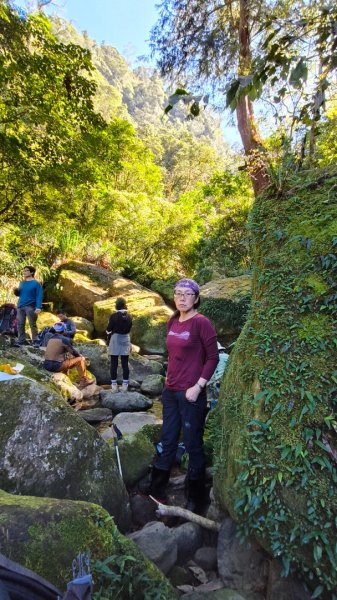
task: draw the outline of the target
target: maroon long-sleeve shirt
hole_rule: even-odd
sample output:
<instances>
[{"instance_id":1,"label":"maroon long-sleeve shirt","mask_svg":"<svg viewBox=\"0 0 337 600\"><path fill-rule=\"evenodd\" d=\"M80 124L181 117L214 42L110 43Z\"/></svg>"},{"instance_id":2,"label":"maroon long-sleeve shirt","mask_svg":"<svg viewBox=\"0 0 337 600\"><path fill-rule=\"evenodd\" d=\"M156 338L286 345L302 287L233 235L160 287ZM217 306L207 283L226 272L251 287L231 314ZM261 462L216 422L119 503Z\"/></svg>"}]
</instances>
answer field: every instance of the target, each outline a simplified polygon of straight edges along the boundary
<instances>
[{"instance_id":1,"label":"maroon long-sleeve shirt","mask_svg":"<svg viewBox=\"0 0 337 600\"><path fill-rule=\"evenodd\" d=\"M166 342L169 356L166 382L166 386L171 389L178 390L185 390L195 385L199 378L202 377L208 381L211 377L217 365L219 359L216 332L211 322L203 315L197 314L184 322L179 322L178 318L173 318L168 322Z\"/></svg>"}]
</instances>

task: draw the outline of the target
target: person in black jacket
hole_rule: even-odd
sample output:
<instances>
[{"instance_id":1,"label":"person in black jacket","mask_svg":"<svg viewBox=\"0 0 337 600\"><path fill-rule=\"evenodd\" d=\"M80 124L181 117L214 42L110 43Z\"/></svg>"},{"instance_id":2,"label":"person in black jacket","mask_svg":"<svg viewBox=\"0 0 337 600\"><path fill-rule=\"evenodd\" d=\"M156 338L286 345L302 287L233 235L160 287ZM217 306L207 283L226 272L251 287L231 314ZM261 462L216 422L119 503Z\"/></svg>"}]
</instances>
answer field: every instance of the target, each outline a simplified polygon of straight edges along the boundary
<instances>
[{"instance_id":1,"label":"person in black jacket","mask_svg":"<svg viewBox=\"0 0 337 600\"><path fill-rule=\"evenodd\" d=\"M129 370L128 359L130 351L130 331L132 327L132 319L127 310L126 302L124 298L117 298L116 303L116 312L110 316L106 332L109 340L109 347L108 352L111 359L111 388L113 392L118 392L117 379L118 357L120 356L122 365L123 379L121 391L125 393L128 389L129 377Z\"/></svg>"}]
</instances>

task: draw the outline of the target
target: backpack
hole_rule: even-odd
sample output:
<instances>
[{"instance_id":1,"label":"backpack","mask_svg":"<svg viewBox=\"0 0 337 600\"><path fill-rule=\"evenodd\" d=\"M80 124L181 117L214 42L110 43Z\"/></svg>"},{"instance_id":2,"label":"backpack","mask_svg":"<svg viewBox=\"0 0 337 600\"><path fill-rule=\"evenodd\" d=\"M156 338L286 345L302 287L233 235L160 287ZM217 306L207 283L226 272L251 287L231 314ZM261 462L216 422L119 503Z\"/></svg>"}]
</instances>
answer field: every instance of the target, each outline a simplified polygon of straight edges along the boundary
<instances>
[{"instance_id":1,"label":"backpack","mask_svg":"<svg viewBox=\"0 0 337 600\"><path fill-rule=\"evenodd\" d=\"M50 331L52 327L48 326L45 326L38 334L35 340L34 345L40 347L46 347L50 336L46 334L50 334Z\"/></svg>"},{"instance_id":2,"label":"backpack","mask_svg":"<svg viewBox=\"0 0 337 600\"><path fill-rule=\"evenodd\" d=\"M15 304L9 303L5 303L0 306L0 333L4 334L13 335L18 335L17 322L17 309Z\"/></svg>"}]
</instances>

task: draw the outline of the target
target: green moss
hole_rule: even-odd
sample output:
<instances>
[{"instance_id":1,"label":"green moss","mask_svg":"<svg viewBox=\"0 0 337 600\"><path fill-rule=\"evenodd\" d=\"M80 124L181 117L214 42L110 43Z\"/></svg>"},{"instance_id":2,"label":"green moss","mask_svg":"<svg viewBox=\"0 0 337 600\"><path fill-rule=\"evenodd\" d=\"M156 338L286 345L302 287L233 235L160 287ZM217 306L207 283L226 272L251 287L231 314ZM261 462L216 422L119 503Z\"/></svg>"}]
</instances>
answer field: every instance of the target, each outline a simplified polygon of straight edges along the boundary
<instances>
[{"instance_id":1,"label":"green moss","mask_svg":"<svg viewBox=\"0 0 337 600\"><path fill-rule=\"evenodd\" d=\"M231 355L222 386L213 431L216 476L214 480L216 495L239 523L243 533L253 533L270 553L283 558L285 569L291 561L310 579L317 578L327 590L334 590L337 585L334 530L336 517L337 469L328 445L335 447L336 432L333 423L336 406L336 387L335 383L337 324L336 281L337 205L327 202L331 188L337 184L335 176L310 189L300 181L295 193L285 192L281 200L268 193L256 200L250 219L250 227L253 238L255 263L252 304L248 319Z\"/></svg>"},{"instance_id":2,"label":"green moss","mask_svg":"<svg viewBox=\"0 0 337 600\"><path fill-rule=\"evenodd\" d=\"M220 298L207 298L203 299L200 309L200 312L212 320L217 328L218 330L220 328L224 330L231 329L241 330L247 317L247 313L249 308L251 295L249 294L244 294L233 300Z\"/></svg>"},{"instance_id":3,"label":"green moss","mask_svg":"<svg viewBox=\"0 0 337 600\"><path fill-rule=\"evenodd\" d=\"M98 338L92 339L85 333L83 332L77 332L75 336L74 341L75 343L92 344L101 345L101 339Z\"/></svg>"},{"instance_id":4,"label":"green moss","mask_svg":"<svg viewBox=\"0 0 337 600\"><path fill-rule=\"evenodd\" d=\"M322 277L315 273L310 273L306 278L305 282L304 282L309 288L313 289L317 296L319 296L327 292L328 288Z\"/></svg>"},{"instance_id":5,"label":"green moss","mask_svg":"<svg viewBox=\"0 0 337 600\"><path fill-rule=\"evenodd\" d=\"M158 424L159 425L153 424L147 424L149 425L145 425L141 428L140 433L146 436L152 444L156 444L160 441L161 435L162 426Z\"/></svg>"},{"instance_id":6,"label":"green moss","mask_svg":"<svg viewBox=\"0 0 337 600\"><path fill-rule=\"evenodd\" d=\"M124 435L122 440L119 443L119 449L121 461L123 468L123 478L126 485L133 485L146 474L154 456L155 452L153 444L150 441L143 433L137 432L138 433Z\"/></svg>"},{"instance_id":7,"label":"green moss","mask_svg":"<svg viewBox=\"0 0 337 600\"><path fill-rule=\"evenodd\" d=\"M303 317L299 320L300 326L298 330L298 336L300 340L316 340L324 338L328 335L330 331L329 322L329 317L322 314L311 314Z\"/></svg>"},{"instance_id":8,"label":"green moss","mask_svg":"<svg viewBox=\"0 0 337 600\"><path fill-rule=\"evenodd\" d=\"M163 598L175 598L175 593L165 578L159 571L141 552L134 543L120 534L112 519L104 509L94 504L49 498L37 498L25 496L13 496L0 490L0 500L2 535L0 541L0 551L9 558L34 571L58 587L61 591L65 590L67 582L72 579L71 563L79 552L89 552L93 568L95 591L99 588L99 574L98 563L114 556L112 568L116 573L120 571L120 565L127 562L130 556L136 566L134 573L133 594L126 593L122 598L142 598L139 581L146 581L148 586L163 588ZM127 580L126 573L122 568L115 592L117 598Z\"/></svg>"},{"instance_id":9,"label":"green moss","mask_svg":"<svg viewBox=\"0 0 337 600\"><path fill-rule=\"evenodd\" d=\"M80 552L84 552L91 547L93 555L103 557L109 555L113 549L111 534L106 530L98 529L92 518L97 518L98 510L83 518L83 513L79 515L72 514L68 517L63 517L62 521L39 525L33 525L28 528L30 539L25 546L26 559L25 566L42 574L50 581L55 581L55 561L49 559L63 553L63 563L67 562L68 566L58 566L58 585L71 579L71 563L73 559ZM103 510L101 513L103 519Z\"/></svg>"}]
</instances>

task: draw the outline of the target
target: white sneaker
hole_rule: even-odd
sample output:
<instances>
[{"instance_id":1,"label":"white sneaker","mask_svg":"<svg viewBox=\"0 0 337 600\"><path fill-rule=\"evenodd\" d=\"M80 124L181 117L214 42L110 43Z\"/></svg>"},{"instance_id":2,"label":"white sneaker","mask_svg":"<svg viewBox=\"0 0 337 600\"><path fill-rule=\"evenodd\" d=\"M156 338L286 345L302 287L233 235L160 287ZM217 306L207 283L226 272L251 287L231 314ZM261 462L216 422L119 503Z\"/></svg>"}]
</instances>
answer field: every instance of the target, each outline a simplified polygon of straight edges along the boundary
<instances>
[{"instance_id":1,"label":"white sneaker","mask_svg":"<svg viewBox=\"0 0 337 600\"><path fill-rule=\"evenodd\" d=\"M121 392L127 392L128 390L128 384L124 383L123 383L121 387Z\"/></svg>"},{"instance_id":2,"label":"white sneaker","mask_svg":"<svg viewBox=\"0 0 337 600\"><path fill-rule=\"evenodd\" d=\"M118 387L117 383L112 383L111 386L111 390L113 393L117 393L118 391Z\"/></svg>"}]
</instances>

